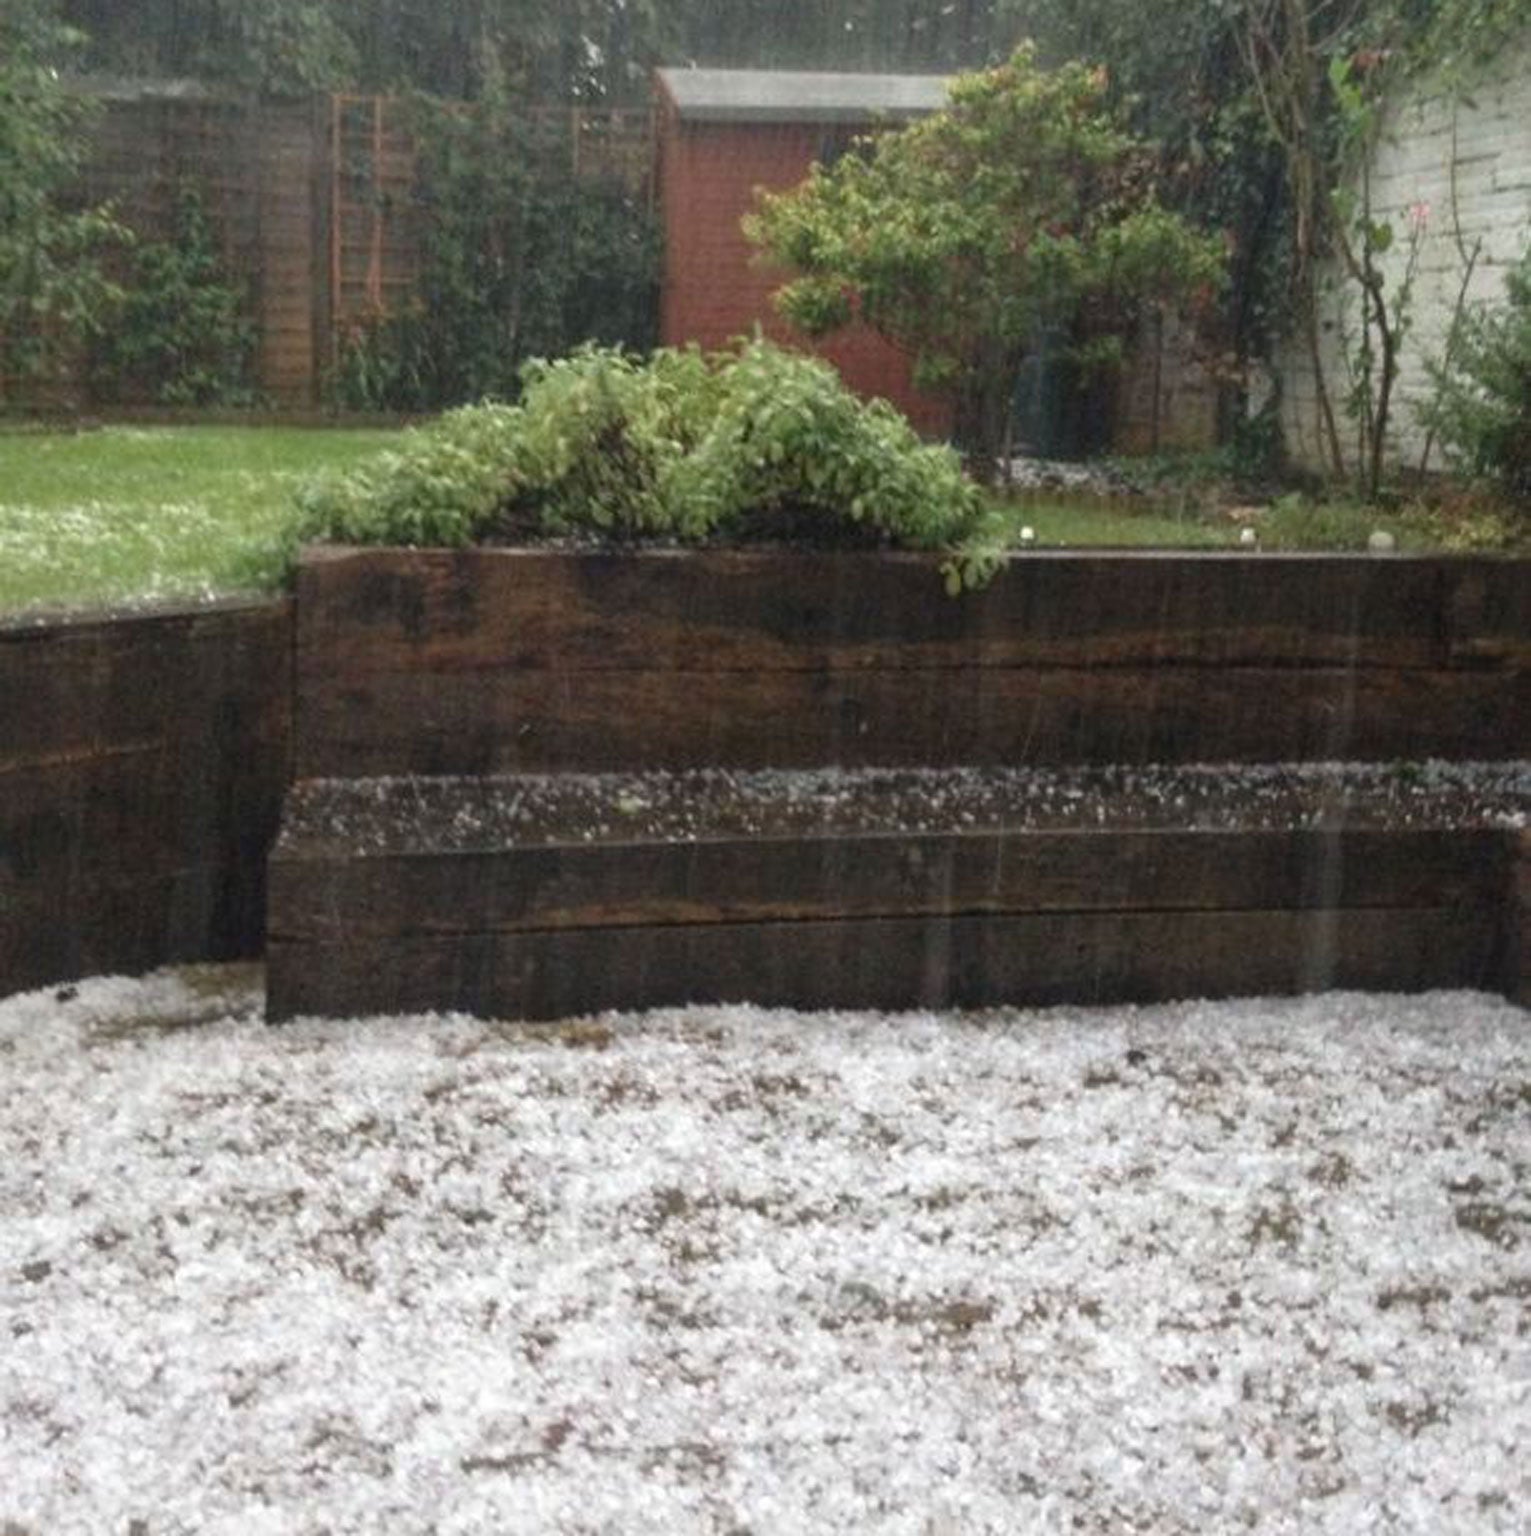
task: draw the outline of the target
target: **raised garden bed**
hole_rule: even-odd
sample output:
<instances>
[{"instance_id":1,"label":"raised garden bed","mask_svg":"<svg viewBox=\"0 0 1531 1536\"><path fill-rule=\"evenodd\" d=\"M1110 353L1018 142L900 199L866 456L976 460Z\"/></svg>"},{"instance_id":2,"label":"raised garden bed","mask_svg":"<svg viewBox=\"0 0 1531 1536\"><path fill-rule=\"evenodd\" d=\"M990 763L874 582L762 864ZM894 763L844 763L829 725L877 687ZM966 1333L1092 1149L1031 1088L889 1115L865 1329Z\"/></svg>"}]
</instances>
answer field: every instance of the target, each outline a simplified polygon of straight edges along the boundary
<instances>
[{"instance_id":1,"label":"raised garden bed","mask_svg":"<svg viewBox=\"0 0 1531 1536\"><path fill-rule=\"evenodd\" d=\"M812 1007L1142 999L1329 987L1519 986L1521 916L1512 896L1527 798L1527 567L1497 560L1050 554L1014 560L985 591L947 598L933 558L879 553L316 551L301 566L298 597L297 786L271 867L270 1015L432 1008L539 1017L613 1007L733 998Z\"/></svg>"},{"instance_id":2,"label":"raised garden bed","mask_svg":"<svg viewBox=\"0 0 1531 1536\"><path fill-rule=\"evenodd\" d=\"M301 773L338 775L911 765L1011 767L1188 759L1525 759L1531 716L1526 680L1528 564L1494 559L1028 555L987 591L949 600L928 557L744 553L615 555L545 551L328 551L309 556L300 578L299 726L292 740L294 605L280 602L0 624L0 992L173 961L258 955L263 941L265 857L295 752Z\"/></svg>"}]
</instances>

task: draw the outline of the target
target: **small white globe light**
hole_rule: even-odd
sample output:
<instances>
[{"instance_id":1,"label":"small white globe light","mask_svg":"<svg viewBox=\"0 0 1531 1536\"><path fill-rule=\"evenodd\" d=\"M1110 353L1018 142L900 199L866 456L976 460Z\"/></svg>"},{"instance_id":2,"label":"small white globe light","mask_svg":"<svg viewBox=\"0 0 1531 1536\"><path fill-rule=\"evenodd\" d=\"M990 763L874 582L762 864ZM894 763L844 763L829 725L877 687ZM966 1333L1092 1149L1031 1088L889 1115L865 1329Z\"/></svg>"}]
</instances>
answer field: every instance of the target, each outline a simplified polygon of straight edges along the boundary
<instances>
[{"instance_id":1,"label":"small white globe light","mask_svg":"<svg viewBox=\"0 0 1531 1536\"><path fill-rule=\"evenodd\" d=\"M1252 528L1246 527L1240 532L1240 546L1251 547L1257 546L1258 541L1257 532Z\"/></svg>"},{"instance_id":2,"label":"small white globe light","mask_svg":"<svg viewBox=\"0 0 1531 1536\"><path fill-rule=\"evenodd\" d=\"M1036 535L1034 530L1029 524L1021 528L1019 536L1021 544L1031 544L1035 542Z\"/></svg>"},{"instance_id":3,"label":"small white globe light","mask_svg":"<svg viewBox=\"0 0 1531 1536\"><path fill-rule=\"evenodd\" d=\"M1396 541L1393 535L1388 531L1379 529L1372 532L1368 540L1368 549L1374 553L1386 553L1393 552L1396 547Z\"/></svg>"}]
</instances>

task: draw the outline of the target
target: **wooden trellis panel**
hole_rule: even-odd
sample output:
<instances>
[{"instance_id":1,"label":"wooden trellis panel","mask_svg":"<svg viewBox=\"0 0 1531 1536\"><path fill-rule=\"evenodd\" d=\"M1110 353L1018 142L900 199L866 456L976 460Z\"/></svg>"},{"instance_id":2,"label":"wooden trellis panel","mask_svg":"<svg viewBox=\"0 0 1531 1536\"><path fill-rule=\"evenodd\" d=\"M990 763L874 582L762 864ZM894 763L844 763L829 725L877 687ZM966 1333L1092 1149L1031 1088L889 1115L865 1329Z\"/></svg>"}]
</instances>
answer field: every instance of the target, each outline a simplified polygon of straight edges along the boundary
<instances>
[{"instance_id":1,"label":"wooden trellis panel","mask_svg":"<svg viewBox=\"0 0 1531 1536\"><path fill-rule=\"evenodd\" d=\"M328 119L328 307L332 363L347 339L407 304L418 278L417 197L417 156L402 102L379 96L337 95L330 97Z\"/></svg>"},{"instance_id":2,"label":"wooden trellis panel","mask_svg":"<svg viewBox=\"0 0 1531 1536\"><path fill-rule=\"evenodd\" d=\"M310 102L147 90L123 90L100 100L89 156L78 191L80 202L111 204L118 218L146 240L171 238L177 201L183 188L195 190L232 279L247 285L257 327L256 382L262 394L278 406L307 406L316 401L315 292L318 205L314 185L321 154Z\"/></svg>"}]
</instances>

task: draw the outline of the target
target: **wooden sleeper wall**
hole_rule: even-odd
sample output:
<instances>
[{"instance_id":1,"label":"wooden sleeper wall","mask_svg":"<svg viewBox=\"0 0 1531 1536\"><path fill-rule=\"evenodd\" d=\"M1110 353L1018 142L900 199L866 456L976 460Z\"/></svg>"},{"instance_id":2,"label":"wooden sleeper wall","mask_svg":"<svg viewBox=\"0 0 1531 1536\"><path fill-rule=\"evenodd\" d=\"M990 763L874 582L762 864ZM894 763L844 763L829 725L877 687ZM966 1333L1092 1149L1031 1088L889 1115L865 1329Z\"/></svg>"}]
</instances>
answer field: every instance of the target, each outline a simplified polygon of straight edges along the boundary
<instances>
[{"instance_id":1,"label":"wooden sleeper wall","mask_svg":"<svg viewBox=\"0 0 1531 1536\"><path fill-rule=\"evenodd\" d=\"M617 772L602 792L616 809L639 769L866 768L1522 758L1527 746L1528 567L1496 560L1046 554L1015 558L985 591L947 598L934 558L870 554L332 550L311 552L298 576L296 791L272 864L268 1018L453 1008L498 1017L552 1018L603 1008L740 1000L803 1007L892 1007L1133 1000L1348 987L1502 986L1523 991L1523 906L1513 908L1510 833L1477 825L1136 831L1114 824L1057 832L955 824L925 835L598 835L600 827L434 842L404 775L430 775L456 826L474 827L489 790L520 801L537 781L484 775Z\"/></svg>"},{"instance_id":2,"label":"wooden sleeper wall","mask_svg":"<svg viewBox=\"0 0 1531 1536\"><path fill-rule=\"evenodd\" d=\"M298 584L297 772L300 777L735 766L1026 764L1517 758L1527 755L1531 708L1525 664L1531 648L1531 587L1525 562L1412 558L1047 554L1014 559L987 590L947 598L934 557L854 554L319 550L303 561Z\"/></svg>"},{"instance_id":3,"label":"wooden sleeper wall","mask_svg":"<svg viewBox=\"0 0 1531 1536\"><path fill-rule=\"evenodd\" d=\"M0 995L94 973L146 970L175 961L234 959L259 955L264 935L265 861L290 773L292 606L286 602L228 603L199 610L43 623L16 621L0 626Z\"/></svg>"},{"instance_id":4,"label":"wooden sleeper wall","mask_svg":"<svg viewBox=\"0 0 1531 1536\"><path fill-rule=\"evenodd\" d=\"M456 844L425 826L381 850L359 829L383 820L414 829L419 817L407 781L300 782L271 863L268 1018L454 1009L491 1017L550 1019L604 1009L737 1001L804 1008L896 1008L1139 1001L1354 987L1386 990L1514 985L1504 909L1510 859L1506 834L1489 828L1126 829L1108 817L1103 827L1033 830L1004 818L974 827L961 817L921 833L716 830L685 841L624 830L587 843L576 829ZM530 780L444 780L433 797L459 827L475 825L485 795L535 795ZM591 792L620 823L623 794L644 795L645 777L619 774ZM843 774L848 795L866 794L854 771Z\"/></svg>"}]
</instances>

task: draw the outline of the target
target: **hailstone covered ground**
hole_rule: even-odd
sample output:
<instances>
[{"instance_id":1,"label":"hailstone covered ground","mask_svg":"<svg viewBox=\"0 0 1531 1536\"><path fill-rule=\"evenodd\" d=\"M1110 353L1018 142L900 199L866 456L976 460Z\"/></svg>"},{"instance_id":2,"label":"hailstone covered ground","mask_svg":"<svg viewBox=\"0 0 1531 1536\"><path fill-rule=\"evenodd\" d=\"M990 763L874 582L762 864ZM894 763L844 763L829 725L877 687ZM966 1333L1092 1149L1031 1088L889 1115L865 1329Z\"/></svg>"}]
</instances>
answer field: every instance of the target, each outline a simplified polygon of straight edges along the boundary
<instances>
[{"instance_id":1,"label":"hailstone covered ground","mask_svg":"<svg viewBox=\"0 0 1531 1536\"><path fill-rule=\"evenodd\" d=\"M214 969L89 982L0 1001L0 1531L12 1536L312 1533L573 1533L1519 1532L1527 1526L1531 1033L1526 1014L1485 995L1360 996L958 1015L811 1015L711 1007L530 1027L437 1017L264 1026L257 973Z\"/></svg>"}]
</instances>

